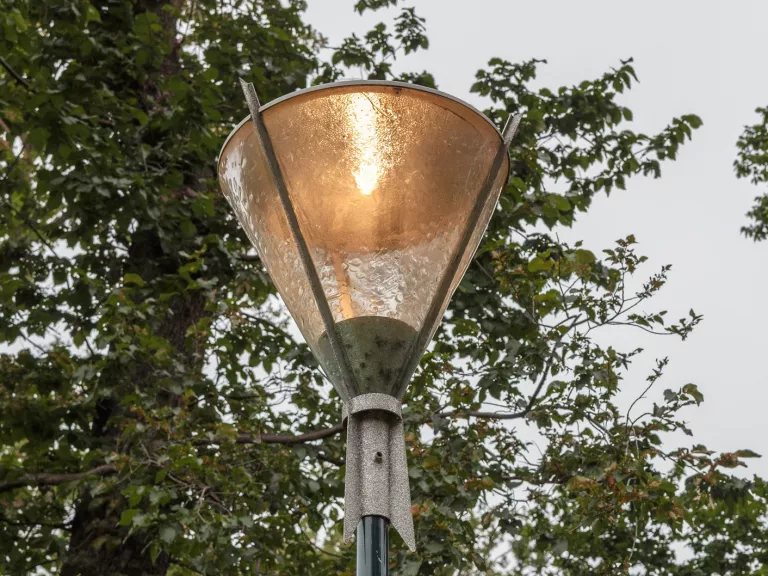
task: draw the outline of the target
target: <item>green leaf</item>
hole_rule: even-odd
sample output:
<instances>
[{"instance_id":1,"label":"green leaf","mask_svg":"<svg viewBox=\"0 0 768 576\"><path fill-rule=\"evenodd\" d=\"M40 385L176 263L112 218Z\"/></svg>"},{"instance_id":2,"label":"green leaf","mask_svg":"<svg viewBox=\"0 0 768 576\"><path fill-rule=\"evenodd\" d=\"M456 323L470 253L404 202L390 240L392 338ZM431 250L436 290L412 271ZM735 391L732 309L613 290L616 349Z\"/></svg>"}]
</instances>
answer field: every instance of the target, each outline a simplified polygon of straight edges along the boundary
<instances>
[{"instance_id":1,"label":"green leaf","mask_svg":"<svg viewBox=\"0 0 768 576\"><path fill-rule=\"evenodd\" d=\"M19 10L15 9L10 11L9 17L14 21L15 27L18 32L25 32L29 27L27 22L24 17Z\"/></svg>"},{"instance_id":2,"label":"green leaf","mask_svg":"<svg viewBox=\"0 0 768 576\"><path fill-rule=\"evenodd\" d=\"M743 449L735 452L735 456L742 458L761 458L761 455L751 450L747 449Z\"/></svg>"},{"instance_id":3,"label":"green leaf","mask_svg":"<svg viewBox=\"0 0 768 576\"><path fill-rule=\"evenodd\" d=\"M577 263L584 264L592 264L596 262L596 258L595 254L591 251L584 249L579 249L575 251L575 259Z\"/></svg>"},{"instance_id":4,"label":"green leaf","mask_svg":"<svg viewBox=\"0 0 768 576\"><path fill-rule=\"evenodd\" d=\"M564 212L571 210L572 206L568 199L562 196L558 195L550 195L549 199L550 198L554 203L557 209Z\"/></svg>"},{"instance_id":5,"label":"green leaf","mask_svg":"<svg viewBox=\"0 0 768 576\"><path fill-rule=\"evenodd\" d=\"M28 139L29 144L38 150L43 150L50 135L50 132L44 128L40 127L36 127L29 132Z\"/></svg>"},{"instance_id":6,"label":"green leaf","mask_svg":"<svg viewBox=\"0 0 768 576\"><path fill-rule=\"evenodd\" d=\"M130 493L129 500L129 504L132 508L136 506L141 502L143 495L143 486L139 486L134 491Z\"/></svg>"},{"instance_id":7,"label":"green leaf","mask_svg":"<svg viewBox=\"0 0 768 576\"><path fill-rule=\"evenodd\" d=\"M135 517L140 513L139 509L130 508L122 511L119 523L122 526L128 526L132 524Z\"/></svg>"},{"instance_id":8,"label":"green leaf","mask_svg":"<svg viewBox=\"0 0 768 576\"><path fill-rule=\"evenodd\" d=\"M146 125L149 121L149 116L143 111L137 108L130 108L130 113L142 126Z\"/></svg>"},{"instance_id":9,"label":"green leaf","mask_svg":"<svg viewBox=\"0 0 768 576\"><path fill-rule=\"evenodd\" d=\"M537 257L529 262L528 267L529 272L537 272L546 271L552 268L553 264L552 260L546 259L547 260Z\"/></svg>"},{"instance_id":10,"label":"green leaf","mask_svg":"<svg viewBox=\"0 0 768 576\"><path fill-rule=\"evenodd\" d=\"M167 544L171 544L176 537L178 533L175 527L169 525L161 526L159 533L161 540Z\"/></svg>"},{"instance_id":11,"label":"green leaf","mask_svg":"<svg viewBox=\"0 0 768 576\"><path fill-rule=\"evenodd\" d=\"M700 117L696 115L691 114L682 116L682 120L688 123L693 129L697 129L702 126L703 122Z\"/></svg>"},{"instance_id":12,"label":"green leaf","mask_svg":"<svg viewBox=\"0 0 768 576\"><path fill-rule=\"evenodd\" d=\"M55 284L58 285L64 284L67 280L68 277L67 270L63 268L58 268L53 271L53 279Z\"/></svg>"},{"instance_id":13,"label":"green leaf","mask_svg":"<svg viewBox=\"0 0 768 576\"><path fill-rule=\"evenodd\" d=\"M85 9L86 17L86 22L96 21L97 22L101 22L101 16L98 10L91 4L87 4Z\"/></svg>"},{"instance_id":14,"label":"green leaf","mask_svg":"<svg viewBox=\"0 0 768 576\"><path fill-rule=\"evenodd\" d=\"M181 222L180 226L180 230L185 237L194 237L197 233L197 229L193 222L188 219L186 219Z\"/></svg>"},{"instance_id":15,"label":"green leaf","mask_svg":"<svg viewBox=\"0 0 768 576\"><path fill-rule=\"evenodd\" d=\"M140 287L145 286L145 282L138 274L134 273L127 273L124 277L124 284L129 285L134 284L140 286Z\"/></svg>"},{"instance_id":16,"label":"green leaf","mask_svg":"<svg viewBox=\"0 0 768 576\"><path fill-rule=\"evenodd\" d=\"M687 384L682 388L682 392L692 397L695 401L697 405L701 403L704 399L704 395L699 391L697 385L693 384Z\"/></svg>"}]
</instances>

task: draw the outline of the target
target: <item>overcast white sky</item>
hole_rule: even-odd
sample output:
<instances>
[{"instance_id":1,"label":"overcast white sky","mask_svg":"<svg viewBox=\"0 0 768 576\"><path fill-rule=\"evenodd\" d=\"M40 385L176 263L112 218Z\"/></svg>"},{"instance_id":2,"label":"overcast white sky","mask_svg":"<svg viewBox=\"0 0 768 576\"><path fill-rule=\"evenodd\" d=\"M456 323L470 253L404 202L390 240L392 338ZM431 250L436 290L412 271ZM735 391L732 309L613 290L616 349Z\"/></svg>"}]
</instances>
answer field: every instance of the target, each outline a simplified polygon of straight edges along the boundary
<instances>
[{"instance_id":1,"label":"overcast white sky","mask_svg":"<svg viewBox=\"0 0 768 576\"><path fill-rule=\"evenodd\" d=\"M584 240L586 247L598 251L630 233L637 235L640 251L651 258L643 272L650 274L663 264L673 264L671 280L654 302L676 319L692 307L706 319L686 342L648 335L627 328L606 334L617 348L645 347L646 352L625 383L627 394L640 394L648 368L656 357L670 356L671 364L656 393L694 381L706 396L705 404L686 413L696 440L721 451L748 447L762 453L768 452L768 430L766 374L768 315L768 242L756 245L739 234L757 188L733 176L734 145L745 124L756 122L755 107L768 105L768 38L764 29L768 20L768 1L656 0L633 2L611 0L518 2L511 0L419 0L404 3L426 18L430 49L405 58L401 69L433 72L439 88L484 109L488 103L468 92L476 72L493 56L515 61L542 57L550 62L540 68L539 81L542 86L557 87L596 77L623 59L633 56L640 83L620 101L634 111L634 129L648 133L661 129L673 117L688 113L698 113L705 122L675 162L664 165L662 179L632 179L625 190L597 198L588 214L582 214L573 230L558 230L562 238ZM336 44L353 30L359 37L380 21L390 22L397 9L358 16L353 10L354 0L309 0L308 21ZM768 476L768 453L766 458L754 462L749 471Z\"/></svg>"}]
</instances>

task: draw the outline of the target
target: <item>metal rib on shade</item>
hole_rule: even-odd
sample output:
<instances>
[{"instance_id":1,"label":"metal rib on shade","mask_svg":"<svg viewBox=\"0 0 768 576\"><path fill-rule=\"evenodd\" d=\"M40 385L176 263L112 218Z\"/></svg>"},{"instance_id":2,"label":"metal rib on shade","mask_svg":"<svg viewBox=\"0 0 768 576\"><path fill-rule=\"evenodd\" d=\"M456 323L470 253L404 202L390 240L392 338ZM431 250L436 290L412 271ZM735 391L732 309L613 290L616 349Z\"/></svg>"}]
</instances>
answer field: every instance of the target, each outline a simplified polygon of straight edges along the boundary
<instances>
[{"instance_id":1,"label":"metal rib on shade","mask_svg":"<svg viewBox=\"0 0 768 576\"><path fill-rule=\"evenodd\" d=\"M312 283L272 174L261 142L252 122L241 123L227 140L218 161L221 187L308 343L344 401L359 394L382 393L401 399L417 364L478 245L508 174L509 162L500 133L490 121L471 106L439 92L407 84L367 81L331 84L291 94L259 109L300 230L335 327L331 336L313 294ZM334 335L348 362L350 384L334 353Z\"/></svg>"}]
</instances>

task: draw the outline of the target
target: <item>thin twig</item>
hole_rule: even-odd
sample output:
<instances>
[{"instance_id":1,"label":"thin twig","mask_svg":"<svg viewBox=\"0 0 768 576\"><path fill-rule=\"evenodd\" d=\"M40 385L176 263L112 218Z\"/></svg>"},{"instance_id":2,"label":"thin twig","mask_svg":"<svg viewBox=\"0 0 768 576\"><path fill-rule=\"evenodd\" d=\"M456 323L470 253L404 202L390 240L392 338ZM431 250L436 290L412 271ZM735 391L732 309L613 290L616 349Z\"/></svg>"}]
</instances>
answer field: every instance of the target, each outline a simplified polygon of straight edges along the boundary
<instances>
[{"instance_id":1,"label":"thin twig","mask_svg":"<svg viewBox=\"0 0 768 576\"><path fill-rule=\"evenodd\" d=\"M454 411L439 413L438 416L464 418L471 417L489 419L507 420L523 418L530 413L543 388L555 359L557 347L561 342L564 335L569 332L572 326L556 339L535 390L524 409L513 413L505 413L481 411L462 411L458 410Z\"/></svg>"},{"instance_id":2,"label":"thin twig","mask_svg":"<svg viewBox=\"0 0 768 576\"><path fill-rule=\"evenodd\" d=\"M171 563L181 567L194 573L203 576L203 573L199 571L187 564L179 560L174 559L170 559Z\"/></svg>"},{"instance_id":3,"label":"thin twig","mask_svg":"<svg viewBox=\"0 0 768 576\"><path fill-rule=\"evenodd\" d=\"M322 439L338 434L344 429L343 424L339 424L330 428L318 430L300 435L286 435L266 434L256 435L244 434L238 435L236 440L238 444L266 443L287 444L287 445L304 443Z\"/></svg>"},{"instance_id":4,"label":"thin twig","mask_svg":"<svg viewBox=\"0 0 768 576\"><path fill-rule=\"evenodd\" d=\"M339 467L343 466L345 463L345 459L341 458L334 458L325 454L321 452L316 455L318 460L333 464Z\"/></svg>"},{"instance_id":5,"label":"thin twig","mask_svg":"<svg viewBox=\"0 0 768 576\"><path fill-rule=\"evenodd\" d=\"M65 530L71 530L72 522L64 523L53 523L41 521L12 521L5 518L0 517L0 522L12 526L22 527L35 526L41 526Z\"/></svg>"},{"instance_id":6,"label":"thin twig","mask_svg":"<svg viewBox=\"0 0 768 576\"><path fill-rule=\"evenodd\" d=\"M306 534L302 528L299 528L301 532L307 540L314 548L323 553L331 556L339 558L343 558L343 556L329 551L325 550L313 542L311 538Z\"/></svg>"},{"instance_id":7,"label":"thin twig","mask_svg":"<svg viewBox=\"0 0 768 576\"><path fill-rule=\"evenodd\" d=\"M7 168L4 176L2 182L5 182L9 177L14 168L21 158L25 150L26 146L26 142L22 141L22 147L18 154L15 156L14 161L9 164Z\"/></svg>"},{"instance_id":8,"label":"thin twig","mask_svg":"<svg viewBox=\"0 0 768 576\"><path fill-rule=\"evenodd\" d=\"M5 59L0 56L0 63L13 78L19 83L25 87L28 91L33 91L29 83L10 66Z\"/></svg>"}]
</instances>

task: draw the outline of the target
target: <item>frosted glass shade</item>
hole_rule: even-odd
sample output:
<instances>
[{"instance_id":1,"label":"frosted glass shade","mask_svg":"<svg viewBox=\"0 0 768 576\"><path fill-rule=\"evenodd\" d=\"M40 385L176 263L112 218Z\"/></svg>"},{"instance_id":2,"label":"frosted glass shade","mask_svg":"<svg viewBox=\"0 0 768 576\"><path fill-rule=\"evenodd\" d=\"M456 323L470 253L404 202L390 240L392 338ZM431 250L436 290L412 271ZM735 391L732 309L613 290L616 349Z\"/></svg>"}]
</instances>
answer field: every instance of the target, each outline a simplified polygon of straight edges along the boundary
<instances>
[{"instance_id":1,"label":"frosted glass shade","mask_svg":"<svg viewBox=\"0 0 768 576\"><path fill-rule=\"evenodd\" d=\"M272 142L300 228L318 275L356 386L353 391L343 384L324 326L261 143L250 117L240 124L225 143L219 161L219 178L222 190L272 278L306 340L343 399L362 393L383 392L401 399L411 375L407 359L422 354L480 241L510 169L506 155L476 220L469 221L502 143L498 130L485 116L466 104L441 93L406 84L368 81L332 84L291 94L261 108L261 115ZM440 308L438 315L428 314L435 300ZM443 282L447 270L453 274L448 285ZM449 266L458 256L459 266Z\"/></svg>"}]
</instances>

